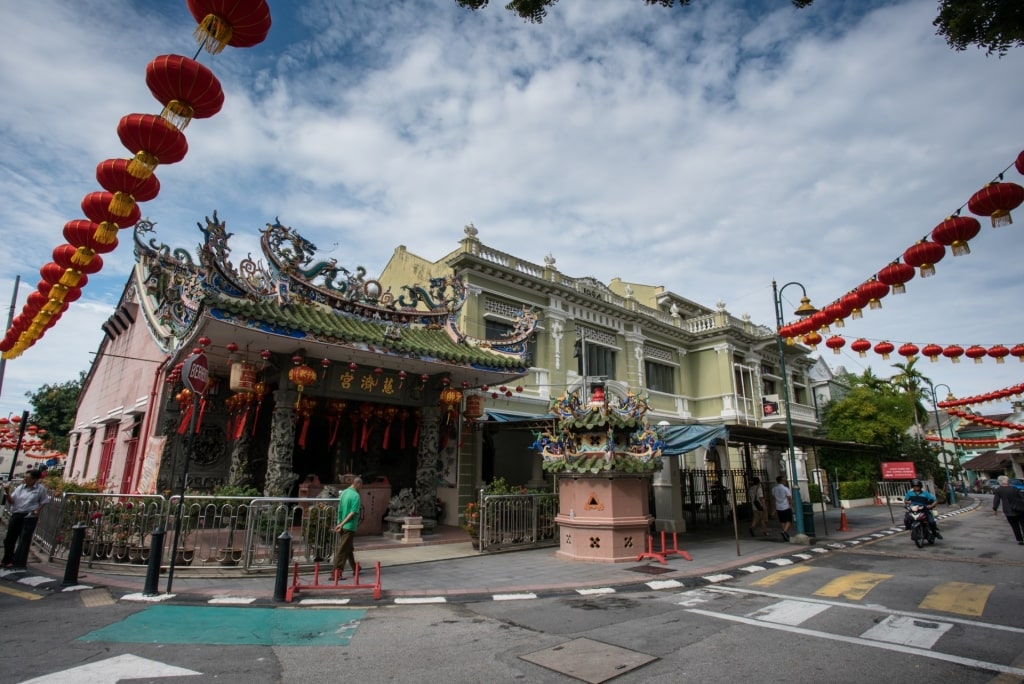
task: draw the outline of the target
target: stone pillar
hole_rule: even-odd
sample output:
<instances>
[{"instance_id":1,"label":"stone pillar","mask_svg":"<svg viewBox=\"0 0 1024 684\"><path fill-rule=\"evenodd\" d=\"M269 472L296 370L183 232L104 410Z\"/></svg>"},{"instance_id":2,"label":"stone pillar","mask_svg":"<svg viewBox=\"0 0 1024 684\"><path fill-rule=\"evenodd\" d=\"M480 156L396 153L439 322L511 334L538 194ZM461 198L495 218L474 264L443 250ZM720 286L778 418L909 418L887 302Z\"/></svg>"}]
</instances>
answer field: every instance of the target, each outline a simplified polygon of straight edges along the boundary
<instances>
[{"instance_id":1,"label":"stone pillar","mask_svg":"<svg viewBox=\"0 0 1024 684\"><path fill-rule=\"evenodd\" d=\"M653 476L653 487L656 513L655 524L655 531L683 533L687 530L683 515L681 485L678 455L662 455L662 470L655 472Z\"/></svg>"},{"instance_id":2,"label":"stone pillar","mask_svg":"<svg viewBox=\"0 0 1024 684\"><path fill-rule=\"evenodd\" d=\"M277 390L273 394L275 404L273 409L270 442L267 459L267 468L264 492L265 497L289 497L293 485L299 477L292 469L293 446L295 437L294 407L296 393L289 390Z\"/></svg>"},{"instance_id":3,"label":"stone pillar","mask_svg":"<svg viewBox=\"0 0 1024 684\"><path fill-rule=\"evenodd\" d=\"M228 484L234 486L243 486L251 484L252 480L252 475L249 471L249 465L248 461L250 441L251 441L249 425L247 424L243 430L241 435L235 440L231 447L231 463L229 471Z\"/></svg>"},{"instance_id":4,"label":"stone pillar","mask_svg":"<svg viewBox=\"0 0 1024 684\"><path fill-rule=\"evenodd\" d=\"M436 406L429 406L420 408L421 422L417 455L416 478L416 514L433 520L435 516L435 503L437 496L437 462L439 457L438 442L439 433L438 424L440 413ZM459 440L459 436L455 435L454 439Z\"/></svg>"}]
</instances>

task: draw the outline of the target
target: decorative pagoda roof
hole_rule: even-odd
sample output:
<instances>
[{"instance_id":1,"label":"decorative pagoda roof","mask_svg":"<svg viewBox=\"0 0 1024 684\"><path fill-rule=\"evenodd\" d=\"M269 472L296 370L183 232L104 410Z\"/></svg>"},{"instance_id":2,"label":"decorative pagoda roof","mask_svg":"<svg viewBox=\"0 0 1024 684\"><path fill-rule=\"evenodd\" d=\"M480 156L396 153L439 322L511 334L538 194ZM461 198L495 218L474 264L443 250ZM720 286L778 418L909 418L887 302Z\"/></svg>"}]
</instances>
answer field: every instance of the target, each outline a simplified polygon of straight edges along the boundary
<instances>
[{"instance_id":1,"label":"decorative pagoda roof","mask_svg":"<svg viewBox=\"0 0 1024 684\"><path fill-rule=\"evenodd\" d=\"M235 266L230 259L229 232L215 213L198 227L204 236L195 260L187 250L169 248L155 239L153 222L141 221L135 227L136 277L149 330L164 351L171 354L190 345L204 319L285 339L414 359L519 375L528 368L527 345L538 322L531 310L520 311L512 334L499 340L481 340L464 335L457 327L457 316L466 299L466 287L456 274L431 279L429 283L402 286L397 294L383 288L378 281L367 278L363 267L350 271L333 260L315 261L316 246L277 220L261 231L261 247L265 261L247 256Z\"/></svg>"}]
</instances>

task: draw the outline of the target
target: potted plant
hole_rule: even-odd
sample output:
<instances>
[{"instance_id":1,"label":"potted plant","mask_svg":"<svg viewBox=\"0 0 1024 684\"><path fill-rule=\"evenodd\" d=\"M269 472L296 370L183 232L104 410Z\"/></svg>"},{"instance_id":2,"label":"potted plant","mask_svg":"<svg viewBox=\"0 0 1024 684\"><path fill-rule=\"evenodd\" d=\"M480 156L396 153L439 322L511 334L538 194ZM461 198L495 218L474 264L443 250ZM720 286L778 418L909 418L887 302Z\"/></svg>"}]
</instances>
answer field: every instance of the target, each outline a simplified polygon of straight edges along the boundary
<instances>
[{"instance_id":1,"label":"potted plant","mask_svg":"<svg viewBox=\"0 0 1024 684\"><path fill-rule=\"evenodd\" d=\"M472 545L474 549L479 549L479 537L480 531L479 527L480 519L480 513L479 504L475 501L471 501L464 508L462 514L462 522L461 526L471 537Z\"/></svg>"}]
</instances>

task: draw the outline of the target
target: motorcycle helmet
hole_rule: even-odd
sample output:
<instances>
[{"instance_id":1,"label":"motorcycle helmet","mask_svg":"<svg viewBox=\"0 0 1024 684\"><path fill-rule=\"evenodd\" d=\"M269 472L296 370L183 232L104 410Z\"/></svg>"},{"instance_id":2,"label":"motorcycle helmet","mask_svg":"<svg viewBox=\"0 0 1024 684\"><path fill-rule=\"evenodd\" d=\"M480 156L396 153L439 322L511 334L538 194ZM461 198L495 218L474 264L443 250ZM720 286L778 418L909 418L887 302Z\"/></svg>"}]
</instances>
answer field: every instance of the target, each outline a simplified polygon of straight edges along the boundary
<instances>
[{"instance_id":1,"label":"motorcycle helmet","mask_svg":"<svg viewBox=\"0 0 1024 684\"><path fill-rule=\"evenodd\" d=\"M910 484L911 484L911 488L918 487L923 487L923 482L919 479L913 479Z\"/></svg>"}]
</instances>

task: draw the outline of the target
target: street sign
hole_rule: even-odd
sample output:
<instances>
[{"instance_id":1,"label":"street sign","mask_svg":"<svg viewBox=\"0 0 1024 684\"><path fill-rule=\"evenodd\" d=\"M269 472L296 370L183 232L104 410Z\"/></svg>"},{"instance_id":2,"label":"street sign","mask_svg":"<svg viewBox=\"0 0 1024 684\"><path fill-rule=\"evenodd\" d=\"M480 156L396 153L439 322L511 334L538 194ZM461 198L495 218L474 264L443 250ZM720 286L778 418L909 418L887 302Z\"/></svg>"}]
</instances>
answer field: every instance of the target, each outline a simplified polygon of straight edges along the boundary
<instances>
[{"instance_id":1,"label":"street sign","mask_svg":"<svg viewBox=\"0 0 1024 684\"><path fill-rule=\"evenodd\" d=\"M209 368L207 359L204 354L200 353L189 356L184 363L182 371L182 376L184 384L193 392L197 395L202 395L207 389L209 382Z\"/></svg>"},{"instance_id":2,"label":"street sign","mask_svg":"<svg viewBox=\"0 0 1024 684\"><path fill-rule=\"evenodd\" d=\"M917 477L914 462L881 462L882 476L884 480L911 480Z\"/></svg>"}]
</instances>

